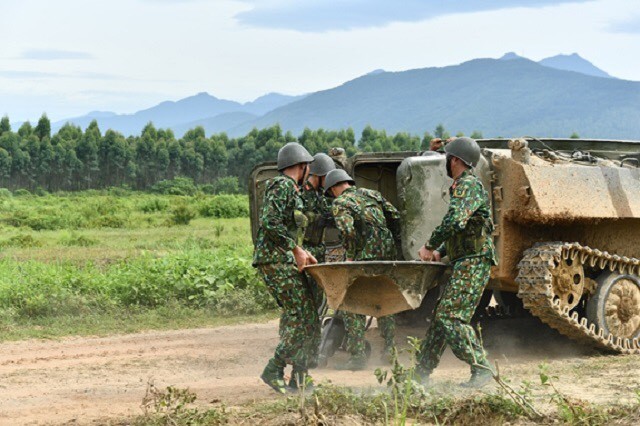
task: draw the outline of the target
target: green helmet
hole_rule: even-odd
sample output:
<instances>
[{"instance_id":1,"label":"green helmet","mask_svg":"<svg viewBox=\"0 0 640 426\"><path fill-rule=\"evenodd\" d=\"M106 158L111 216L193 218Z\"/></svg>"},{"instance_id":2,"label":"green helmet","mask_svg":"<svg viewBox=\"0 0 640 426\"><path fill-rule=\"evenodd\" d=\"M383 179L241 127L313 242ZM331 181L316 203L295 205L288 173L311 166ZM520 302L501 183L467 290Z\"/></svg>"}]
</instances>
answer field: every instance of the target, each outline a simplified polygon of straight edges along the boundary
<instances>
[{"instance_id":1,"label":"green helmet","mask_svg":"<svg viewBox=\"0 0 640 426\"><path fill-rule=\"evenodd\" d=\"M303 146L296 142L289 142L282 147L278 152L277 163L277 168L279 172L289 167L302 163L310 163L314 161L314 159L310 154Z\"/></svg>"},{"instance_id":2,"label":"green helmet","mask_svg":"<svg viewBox=\"0 0 640 426\"><path fill-rule=\"evenodd\" d=\"M321 176L325 176L332 170L336 168L334 161L327 154L319 153L313 156L314 161L311 165L309 171L311 175Z\"/></svg>"},{"instance_id":3,"label":"green helmet","mask_svg":"<svg viewBox=\"0 0 640 426\"><path fill-rule=\"evenodd\" d=\"M476 167L479 161L481 155L481 151L479 146L475 140L467 137L459 137L444 146L444 150L447 155L450 155L458 158L471 167Z\"/></svg>"},{"instance_id":4,"label":"green helmet","mask_svg":"<svg viewBox=\"0 0 640 426\"><path fill-rule=\"evenodd\" d=\"M344 169L334 169L327 174L325 180L325 185L324 187L326 192L331 188L336 185L343 182L348 182L354 185L355 182Z\"/></svg>"}]
</instances>

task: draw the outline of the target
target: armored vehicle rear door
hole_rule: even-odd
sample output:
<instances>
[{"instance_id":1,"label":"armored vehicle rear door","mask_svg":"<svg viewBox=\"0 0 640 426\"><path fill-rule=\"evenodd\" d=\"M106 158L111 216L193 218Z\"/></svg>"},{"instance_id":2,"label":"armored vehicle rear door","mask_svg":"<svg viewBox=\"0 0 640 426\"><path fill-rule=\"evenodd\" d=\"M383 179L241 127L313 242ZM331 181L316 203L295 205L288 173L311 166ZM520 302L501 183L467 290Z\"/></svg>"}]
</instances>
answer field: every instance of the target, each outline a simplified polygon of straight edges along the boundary
<instances>
[{"instance_id":1,"label":"armored vehicle rear door","mask_svg":"<svg viewBox=\"0 0 640 426\"><path fill-rule=\"evenodd\" d=\"M275 162L264 163L255 167L251 173L249 180L250 219L251 223L252 236L254 243L257 233L260 213L262 208L266 181L278 175L277 167Z\"/></svg>"},{"instance_id":2,"label":"armored vehicle rear door","mask_svg":"<svg viewBox=\"0 0 640 426\"><path fill-rule=\"evenodd\" d=\"M406 158L397 169L397 190L402 221L402 244L404 257L408 260L419 258L417 253L420 248L428 239L433 231L440 223L448 208L449 200L448 189L453 181L446 176L445 161L445 156L436 153L426 156L417 156Z\"/></svg>"},{"instance_id":3,"label":"armored vehicle rear door","mask_svg":"<svg viewBox=\"0 0 640 426\"><path fill-rule=\"evenodd\" d=\"M396 180L398 201L397 205L402 217L402 237L403 255L406 260L418 259L418 250L428 239L433 231L441 222L449 207L449 188L453 181L447 176L445 166L446 156L436 153L427 152L421 156L415 156L404 159L398 168ZM482 156L475 171L487 190L491 190L489 163Z\"/></svg>"}]
</instances>

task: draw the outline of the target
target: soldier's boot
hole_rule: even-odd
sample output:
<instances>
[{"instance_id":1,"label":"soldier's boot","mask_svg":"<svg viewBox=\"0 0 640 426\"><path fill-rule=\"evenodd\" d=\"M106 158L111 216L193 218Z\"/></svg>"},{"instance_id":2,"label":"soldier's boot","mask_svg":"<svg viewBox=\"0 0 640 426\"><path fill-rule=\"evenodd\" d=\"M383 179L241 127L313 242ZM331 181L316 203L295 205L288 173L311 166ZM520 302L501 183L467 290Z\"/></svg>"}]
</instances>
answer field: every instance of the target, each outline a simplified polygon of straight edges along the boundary
<instances>
[{"instance_id":1,"label":"soldier's boot","mask_svg":"<svg viewBox=\"0 0 640 426\"><path fill-rule=\"evenodd\" d=\"M473 370L469 381L460 385L461 387L473 389L477 389L481 388L489 383L493 378L493 373L489 366L489 369L482 368L478 368Z\"/></svg>"},{"instance_id":2,"label":"soldier's boot","mask_svg":"<svg viewBox=\"0 0 640 426\"><path fill-rule=\"evenodd\" d=\"M418 365L415 369L415 380L417 381L425 387L430 387L432 384L432 380L430 377L432 370L430 370L422 366Z\"/></svg>"},{"instance_id":3,"label":"soldier's boot","mask_svg":"<svg viewBox=\"0 0 640 426\"><path fill-rule=\"evenodd\" d=\"M314 387L313 379L311 377L308 373L308 370L296 367L294 367L292 371L291 377L288 383L287 389L291 392L296 392L302 389L305 391L312 391Z\"/></svg>"},{"instance_id":4,"label":"soldier's boot","mask_svg":"<svg viewBox=\"0 0 640 426\"><path fill-rule=\"evenodd\" d=\"M276 361L272 358L265 367L260 377L264 383L271 387L272 389L281 394L286 394L286 389L284 379L284 368L277 365Z\"/></svg>"},{"instance_id":5,"label":"soldier's boot","mask_svg":"<svg viewBox=\"0 0 640 426\"><path fill-rule=\"evenodd\" d=\"M367 361L366 356L355 356L357 357L352 356L345 362L336 364L334 368L337 370L349 370L353 371L364 370L367 365Z\"/></svg>"}]
</instances>

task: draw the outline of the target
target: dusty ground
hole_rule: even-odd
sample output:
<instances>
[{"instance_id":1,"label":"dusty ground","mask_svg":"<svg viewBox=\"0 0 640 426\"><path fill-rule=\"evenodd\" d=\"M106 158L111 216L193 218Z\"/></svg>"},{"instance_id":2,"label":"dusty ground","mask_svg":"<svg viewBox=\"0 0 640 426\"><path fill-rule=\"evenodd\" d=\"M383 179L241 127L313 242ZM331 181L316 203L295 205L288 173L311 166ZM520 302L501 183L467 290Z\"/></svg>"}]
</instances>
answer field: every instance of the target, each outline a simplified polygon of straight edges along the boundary
<instances>
[{"instance_id":1,"label":"dusty ground","mask_svg":"<svg viewBox=\"0 0 640 426\"><path fill-rule=\"evenodd\" d=\"M231 326L217 328L144 333L100 338L70 338L59 341L26 341L0 344L0 424L99 423L112 419L140 414L140 405L148 381L153 379L158 387L168 386L187 387L196 392L201 402L221 401L230 406L253 401L278 398L257 378L277 342L277 323L271 322L267 324ZM557 386L569 395L601 403L628 401L634 398L633 390L640 388L640 357L602 357L576 346L532 321L532 320L493 320L484 326L485 341L493 359L498 359L503 373L516 383L524 379L537 381L538 364L547 360L558 377ZM331 369L315 370L315 381L330 380L335 383L364 388L378 386L372 373L377 363L373 362L369 371L341 373ZM448 351L433 378L441 384L466 380L468 369ZM369 331L369 338L374 342L374 356L376 360L380 342L375 331ZM415 333L422 336L422 330L402 328L398 334ZM336 359L344 358L344 354L339 354Z\"/></svg>"}]
</instances>

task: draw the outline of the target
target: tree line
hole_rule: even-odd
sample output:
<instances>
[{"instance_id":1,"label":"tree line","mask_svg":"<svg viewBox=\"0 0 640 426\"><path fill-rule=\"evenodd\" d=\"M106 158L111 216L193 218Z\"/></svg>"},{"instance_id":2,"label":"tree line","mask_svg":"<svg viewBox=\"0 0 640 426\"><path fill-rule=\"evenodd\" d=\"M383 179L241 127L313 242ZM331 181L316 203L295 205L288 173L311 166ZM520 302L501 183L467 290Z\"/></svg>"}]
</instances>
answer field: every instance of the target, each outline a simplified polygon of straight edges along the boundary
<instances>
[{"instance_id":1,"label":"tree line","mask_svg":"<svg viewBox=\"0 0 640 426\"><path fill-rule=\"evenodd\" d=\"M246 189L246 183L251 170L256 164L276 159L279 148L288 142L298 141L312 153L325 152L334 147L344 148L348 156L360 151L370 152L391 151L414 151L427 150L432 137L448 138L450 133L441 124L432 133L428 132L421 136L404 133L389 135L384 131L366 127L357 141L353 129L338 130L306 129L297 137L290 132L283 132L279 125L259 130L254 129L244 136L232 139L223 133L206 136L202 126L187 131L182 138L177 138L170 129L157 129L151 122L146 125L139 136L125 136L113 130L101 131L95 119L84 131L78 126L68 123L52 136L50 121L44 113L34 128L29 122L23 123L17 131L13 132L7 115L0 120L0 186L14 190L19 189L55 191L70 191L125 186L139 190L148 190L160 181L183 177L189 178L199 185L221 183L221 187ZM480 132L474 132L472 137L481 138Z\"/></svg>"}]
</instances>

